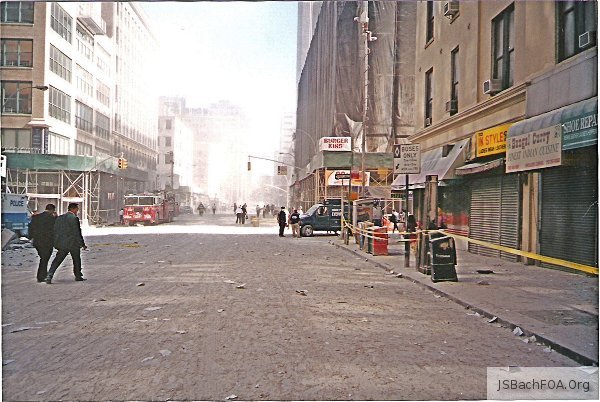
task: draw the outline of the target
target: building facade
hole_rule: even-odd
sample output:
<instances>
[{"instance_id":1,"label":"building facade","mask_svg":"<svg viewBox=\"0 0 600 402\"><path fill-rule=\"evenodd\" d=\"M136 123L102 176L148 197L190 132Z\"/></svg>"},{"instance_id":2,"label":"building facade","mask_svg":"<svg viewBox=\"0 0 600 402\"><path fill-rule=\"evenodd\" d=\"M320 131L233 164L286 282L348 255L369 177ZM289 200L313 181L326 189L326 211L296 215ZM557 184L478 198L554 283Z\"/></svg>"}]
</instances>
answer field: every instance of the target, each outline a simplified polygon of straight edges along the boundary
<instances>
[{"instance_id":1,"label":"building facade","mask_svg":"<svg viewBox=\"0 0 600 402\"><path fill-rule=\"evenodd\" d=\"M46 202L56 203L60 212L72 201L81 202L84 221L115 220L123 193L154 189L154 174L148 173L156 169L157 99L144 71L156 47L145 18L139 8L131 3L25 2L12 1L0 3L2 99L2 151L7 157L8 172L3 190L29 194L32 209L43 208ZM122 156L129 160L127 170L117 170L117 158Z\"/></svg>"},{"instance_id":2,"label":"building facade","mask_svg":"<svg viewBox=\"0 0 600 402\"><path fill-rule=\"evenodd\" d=\"M418 212L424 224L432 220L454 231L482 241L594 266L598 266L597 191L597 47L595 42L597 2L444 2L422 1L417 6L415 97L416 130L409 140L422 146L422 173L409 178L417 203L423 205L421 186L429 174L438 180L438 209L428 215ZM521 257L469 243L470 251L516 260ZM574 231L583 232L581 243L574 246L567 238ZM402 182L396 181L395 186L402 189ZM585 184L573 189L574 182Z\"/></svg>"}]
</instances>

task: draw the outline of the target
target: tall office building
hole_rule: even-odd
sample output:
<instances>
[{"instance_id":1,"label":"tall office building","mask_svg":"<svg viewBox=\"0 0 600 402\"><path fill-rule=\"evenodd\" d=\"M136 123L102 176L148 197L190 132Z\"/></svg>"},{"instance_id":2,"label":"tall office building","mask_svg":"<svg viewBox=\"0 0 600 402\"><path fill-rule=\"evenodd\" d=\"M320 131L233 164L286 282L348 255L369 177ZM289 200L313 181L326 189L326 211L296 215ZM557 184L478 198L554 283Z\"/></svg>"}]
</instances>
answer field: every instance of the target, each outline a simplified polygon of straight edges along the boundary
<instances>
[{"instance_id":1,"label":"tall office building","mask_svg":"<svg viewBox=\"0 0 600 402\"><path fill-rule=\"evenodd\" d=\"M43 208L47 202L54 202L62 212L68 202L76 201L83 204L81 211L84 220L110 220L116 216L123 193L155 189L155 174L150 173L156 168L157 102L148 68L155 56L156 45L145 17L139 7L132 3L62 2L11 2L0 2L1 44L0 71L2 75L2 151L7 157L8 171L4 188L9 192L29 194L31 209ZM128 160L128 169L118 170L116 157L122 156Z\"/></svg>"}]
</instances>

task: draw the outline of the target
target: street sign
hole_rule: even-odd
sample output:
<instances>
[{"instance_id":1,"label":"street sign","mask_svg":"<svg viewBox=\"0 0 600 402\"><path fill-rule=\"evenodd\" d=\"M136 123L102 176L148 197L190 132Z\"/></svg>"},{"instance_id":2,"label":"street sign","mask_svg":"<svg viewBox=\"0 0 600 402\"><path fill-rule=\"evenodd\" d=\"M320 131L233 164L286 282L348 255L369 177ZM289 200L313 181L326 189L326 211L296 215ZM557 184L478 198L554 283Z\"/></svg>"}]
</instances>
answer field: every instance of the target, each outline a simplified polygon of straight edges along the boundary
<instances>
[{"instance_id":1,"label":"street sign","mask_svg":"<svg viewBox=\"0 0 600 402\"><path fill-rule=\"evenodd\" d=\"M344 173L346 172L336 172L335 175L335 179L338 180L347 180L351 178L351 176L350 172Z\"/></svg>"},{"instance_id":2,"label":"street sign","mask_svg":"<svg viewBox=\"0 0 600 402\"><path fill-rule=\"evenodd\" d=\"M394 146L394 174L417 174L421 172L421 159L420 144L398 144Z\"/></svg>"},{"instance_id":3,"label":"street sign","mask_svg":"<svg viewBox=\"0 0 600 402\"><path fill-rule=\"evenodd\" d=\"M277 173L278 175L282 175L286 176L287 174L287 166L283 165L284 166L281 165L277 166Z\"/></svg>"}]
</instances>

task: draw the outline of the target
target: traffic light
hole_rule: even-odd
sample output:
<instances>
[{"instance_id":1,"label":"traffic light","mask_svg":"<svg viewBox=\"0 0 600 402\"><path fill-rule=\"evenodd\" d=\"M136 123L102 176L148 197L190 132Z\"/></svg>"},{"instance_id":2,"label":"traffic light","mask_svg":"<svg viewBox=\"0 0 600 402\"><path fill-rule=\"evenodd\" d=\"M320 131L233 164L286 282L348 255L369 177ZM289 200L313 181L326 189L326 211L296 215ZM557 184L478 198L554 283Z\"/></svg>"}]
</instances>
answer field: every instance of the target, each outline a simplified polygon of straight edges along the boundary
<instances>
[{"instance_id":1,"label":"traffic light","mask_svg":"<svg viewBox=\"0 0 600 402\"><path fill-rule=\"evenodd\" d=\"M127 159L123 158L119 158L118 161L118 168L121 169L126 169L128 165Z\"/></svg>"}]
</instances>

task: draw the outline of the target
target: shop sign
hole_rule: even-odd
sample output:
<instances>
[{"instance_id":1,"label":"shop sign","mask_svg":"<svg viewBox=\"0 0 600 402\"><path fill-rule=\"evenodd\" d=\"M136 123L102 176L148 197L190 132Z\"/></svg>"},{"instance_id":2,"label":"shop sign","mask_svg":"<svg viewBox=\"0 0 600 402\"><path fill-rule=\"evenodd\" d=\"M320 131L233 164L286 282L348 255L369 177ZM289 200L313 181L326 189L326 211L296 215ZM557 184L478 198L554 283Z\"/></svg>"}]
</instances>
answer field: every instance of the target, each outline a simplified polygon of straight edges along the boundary
<instances>
[{"instance_id":1,"label":"shop sign","mask_svg":"<svg viewBox=\"0 0 600 402\"><path fill-rule=\"evenodd\" d=\"M328 186L347 186L351 180L352 186L362 186L362 177L359 171L357 178L350 174L350 170L325 170L325 179ZM369 186L370 178L370 172L366 172L365 181L365 186ZM353 176L350 181L350 176Z\"/></svg>"},{"instance_id":2,"label":"shop sign","mask_svg":"<svg viewBox=\"0 0 600 402\"><path fill-rule=\"evenodd\" d=\"M567 120L561 121L563 133L563 144L562 146L564 150L574 149L593 145L597 144L598 140L597 115L597 111L592 111L594 112L585 113Z\"/></svg>"},{"instance_id":3,"label":"shop sign","mask_svg":"<svg viewBox=\"0 0 600 402\"><path fill-rule=\"evenodd\" d=\"M508 130L512 123L494 127L475 133L476 151L476 156L480 157L492 155L506 152L506 141Z\"/></svg>"},{"instance_id":4,"label":"shop sign","mask_svg":"<svg viewBox=\"0 0 600 402\"><path fill-rule=\"evenodd\" d=\"M506 164L506 172L508 173L538 169L561 165L562 159L562 139L561 126L557 125L509 138L507 143Z\"/></svg>"},{"instance_id":5,"label":"shop sign","mask_svg":"<svg viewBox=\"0 0 600 402\"><path fill-rule=\"evenodd\" d=\"M322 137L319 141L319 151L351 151L351 137Z\"/></svg>"}]
</instances>

